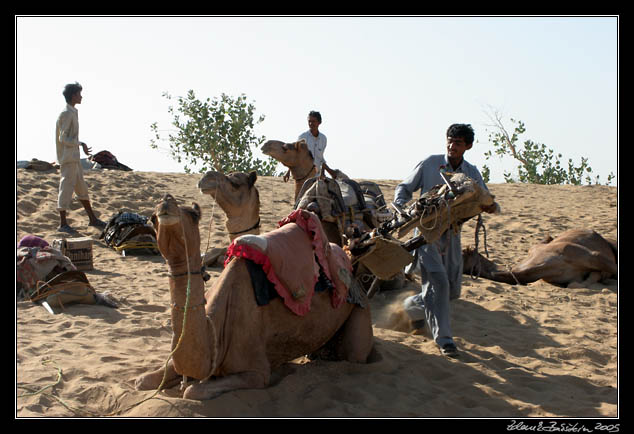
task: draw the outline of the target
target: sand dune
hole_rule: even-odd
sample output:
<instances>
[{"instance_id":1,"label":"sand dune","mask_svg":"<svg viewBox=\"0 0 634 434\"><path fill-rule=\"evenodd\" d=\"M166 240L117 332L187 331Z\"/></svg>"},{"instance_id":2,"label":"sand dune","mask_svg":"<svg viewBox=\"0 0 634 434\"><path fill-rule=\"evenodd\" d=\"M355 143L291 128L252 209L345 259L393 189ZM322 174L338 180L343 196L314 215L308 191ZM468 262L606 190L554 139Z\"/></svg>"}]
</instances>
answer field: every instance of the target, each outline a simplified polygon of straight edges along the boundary
<instances>
[{"instance_id":1,"label":"sand dune","mask_svg":"<svg viewBox=\"0 0 634 434\"><path fill-rule=\"evenodd\" d=\"M16 417L66 417L110 415L129 417L478 417L512 418L527 417L618 417L618 281L581 288L560 288L541 281L525 286L513 286L464 276L461 299L452 302L452 325L461 356L455 360L441 355L429 336L411 333L399 313L402 299L418 290L419 280L400 290L380 292L371 302L378 361L363 365L340 362L293 360L273 372L271 387L261 390L240 390L203 402L181 399L177 386L139 404L153 393L136 391L133 386L135 377L166 362L171 336L167 268L161 256L122 257L98 240L99 231L87 226L87 217L76 200L68 220L83 235L92 237L95 269L86 274L98 292L108 292L121 303L119 309L88 305L74 305L55 315L30 302L16 303L16 385L38 389L56 382L57 366L63 371L60 383L40 394L16 397ZM502 215L485 215L489 259L508 267L523 258L531 245L570 228L591 228L607 237L617 238L617 189L603 186L549 186L494 183L489 187L502 207ZM157 201L167 192L182 202L197 202L202 208L201 249L228 245L223 213L209 196L200 194L196 186L201 175L141 172L89 171L85 176L90 186L92 206L104 221L121 209L150 216ZM59 174L17 169L16 241L30 233L51 241L59 237L56 203ZM260 177L256 183L261 197L261 221L264 232L275 228L278 221L292 210L293 185L272 177ZM475 223L469 222L463 226L463 247L473 243ZM392 199L397 180L377 180L388 200ZM220 268L213 268L212 279L220 275ZM17 388L17 396L27 393Z\"/></svg>"}]
</instances>

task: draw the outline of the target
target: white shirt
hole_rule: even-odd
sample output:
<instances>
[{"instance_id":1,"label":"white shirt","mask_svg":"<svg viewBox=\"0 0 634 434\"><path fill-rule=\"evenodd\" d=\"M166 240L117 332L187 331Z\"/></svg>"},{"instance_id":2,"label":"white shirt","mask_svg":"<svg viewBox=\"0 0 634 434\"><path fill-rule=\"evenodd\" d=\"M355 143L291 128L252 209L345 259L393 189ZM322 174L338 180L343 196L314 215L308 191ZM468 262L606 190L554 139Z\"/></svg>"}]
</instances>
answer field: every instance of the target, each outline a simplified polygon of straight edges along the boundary
<instances>
[{"instance_id":1,"label":"white shirt","mask_svg":"<svg viewBox=\"0 0 634 434\"><path fill-rule=\"evenodd\" d=\"M309 150L310 150L313 157L313 160L318 172L320 171L323 163L325 163L324 154L325 149L327 145L327 138L323 133L319 132L317 137L313 136L309 130L299 135L298 140L305 139Z\"/></svg>"},{"instance_id":2,"label":"white shirt","mask_svg":"<svg viewBox=\"0 0 634 434\"><path fill-rule=\"evenodd\" d=\"M78 137L79 128L78 119L78 110L69 104L67 104L65 109L60 114L56 123L56 142L57 160L60 165L67 163L80 161L80 154L79 147L80 143Z\"/></svg>"}]
</instances>

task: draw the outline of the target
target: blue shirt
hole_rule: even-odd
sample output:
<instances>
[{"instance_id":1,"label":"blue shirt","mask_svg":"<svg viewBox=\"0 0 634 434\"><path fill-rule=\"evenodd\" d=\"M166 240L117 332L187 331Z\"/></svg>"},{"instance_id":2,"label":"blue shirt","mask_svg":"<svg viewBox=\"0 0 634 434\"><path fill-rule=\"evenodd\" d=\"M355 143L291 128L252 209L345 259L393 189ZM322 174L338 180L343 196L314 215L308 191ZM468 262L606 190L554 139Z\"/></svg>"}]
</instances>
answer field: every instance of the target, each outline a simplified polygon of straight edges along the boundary
<instances>
[{"instance_id":1,"label":"blue shirt","mask_svg":"<svg viewBox=\"0 0 634 434\"><path fill-rule=\"evenodd\" d=\"M411 200L414 192L420 190L421 196L435 186L444 183L439 170L444 169L450 172L463 173L477 182L488 191L488 190L477 167L469 163L464 158L458 169L453 169L448 160L446 155L433 155L418 163L410 175L401 182L396 188L394 202L401 207Z\"/></svg>"}]
</instances>

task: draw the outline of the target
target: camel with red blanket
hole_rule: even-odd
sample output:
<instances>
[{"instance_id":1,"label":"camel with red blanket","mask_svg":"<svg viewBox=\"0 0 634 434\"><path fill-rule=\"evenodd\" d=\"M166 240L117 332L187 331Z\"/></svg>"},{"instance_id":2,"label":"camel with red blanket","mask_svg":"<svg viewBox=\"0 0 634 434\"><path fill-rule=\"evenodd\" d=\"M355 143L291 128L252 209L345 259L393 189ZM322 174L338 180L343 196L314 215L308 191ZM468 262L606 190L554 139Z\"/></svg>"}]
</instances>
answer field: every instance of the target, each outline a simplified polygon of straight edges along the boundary
<instances>
[{"instance_id":1,"label":"camel with red blanket","mask_svg":"<svg viewBox=\"0 0 634 434\"><path fill-rule=\"evenodd\" d=\"M549 237L541 243L530 248L527 257L509 271L501 270L495 264L476 252L470 249L463 250L464 274L473 273L490 280L511 284L519 284L524 285L541 279L549 283L560 286L566 286L573 282L579 282L585 285L598 282L617 275L617 250L616 243L607 240L595 231L586 229L573 229L565 232L555 238Z\"/></svg>"},{"instance_id":2,"label":"camel with red blanket","mask_svg":"<svg viewBox=\"0 0 634 434\"><path fill-rule=\"evenodd\" d=\"M190 399L210 399L224 392L247 388L263 388L268 385L273 368L306 354L365 363L374 347L370 312L365 294L354 286L349 259L340 248L327 242L316 215L299 209L282 221L278 229L261 236L247 235L240 237L230 245L225 268L206 295L201 270L199 221L202 215L199 206L179 207L172 195L166 195L158 205L151 219L156 229L158 246L170 270L169 278L173 332L171 358L165 366L136 379L136 389L146 390L175 385L181 377L194 380L184 391L183 397ZM265 303L255 296L251 271L259 265L276 291ZM292 245L293 267L280 255ZM327 288L319 291L312 285L319 281Z\"/></svg>"}]
</instances>

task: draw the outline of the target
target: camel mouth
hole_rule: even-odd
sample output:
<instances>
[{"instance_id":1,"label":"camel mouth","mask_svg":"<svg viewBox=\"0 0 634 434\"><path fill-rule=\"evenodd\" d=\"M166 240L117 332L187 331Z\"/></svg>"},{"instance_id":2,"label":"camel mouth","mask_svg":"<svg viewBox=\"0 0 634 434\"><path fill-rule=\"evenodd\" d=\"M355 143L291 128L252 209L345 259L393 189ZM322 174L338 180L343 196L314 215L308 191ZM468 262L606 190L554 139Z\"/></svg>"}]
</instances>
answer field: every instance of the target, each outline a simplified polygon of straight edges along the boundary
<instances>
[{"instance_id":1,"label":"camel mouth","mask_svg":"<svg viewBox=\"0 0 634 434\"><path fill-rule=\"evenodd\" d=\"M219 188L219 185L216 183L208 183L203 186L199 186L199 191L203 194L212 194L216 192Z\"/></svg>"},{"instance_id":2,"label":"camel mouth","mask_svg":"<svg viewBox=\"0 0 634 434\"><path fill-rule=\"evenodd\" d=\"M284 147L284 142L279 141L275 140L268 140L261 148L261 152L266 155L272 156L276 153L282 153L287 150Z\"/></svg>"},{"instance_id":3,"label":"camel mouth","mask_svg":"<svg viewBox=\"0 0 634 434\"><path fill-rule=\"evenodd\" d=\"M199 181L197 186L200 192L204 194L210 194L215 192L219 188L220 176L225 176L217 172L207 172Z\"/></svg>"},{"instance_id":4,"label":"camel mouth","mask_svg":"<svg viewBox=\"0 0 634 434\"><path fill-rule=\"evenodd\" d=\"M159 224L166 226L172 225L176 224L180 222L180 210L176 201L174 197L169 194L166 194L162 201L158 204L156 209L155 214L158 220Z\"/></svg>"},{"instance_id":5,"label":"camel mouth","mask_svg":"<svg viewBox=\"0 0 634 434\"><path fill-rule=\"evenodd\" d=\"M180 223L180 216L176 216L168 213L164 214L158 214L157 217L160 225L165 226L169 226L174 225Z\"/></svg>"}]
</instances>

